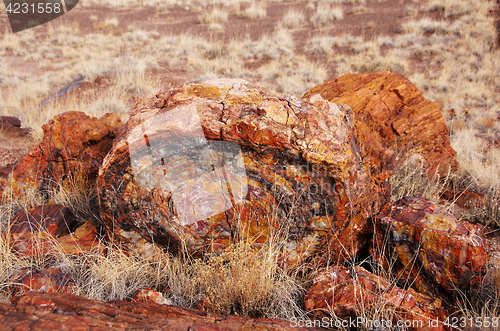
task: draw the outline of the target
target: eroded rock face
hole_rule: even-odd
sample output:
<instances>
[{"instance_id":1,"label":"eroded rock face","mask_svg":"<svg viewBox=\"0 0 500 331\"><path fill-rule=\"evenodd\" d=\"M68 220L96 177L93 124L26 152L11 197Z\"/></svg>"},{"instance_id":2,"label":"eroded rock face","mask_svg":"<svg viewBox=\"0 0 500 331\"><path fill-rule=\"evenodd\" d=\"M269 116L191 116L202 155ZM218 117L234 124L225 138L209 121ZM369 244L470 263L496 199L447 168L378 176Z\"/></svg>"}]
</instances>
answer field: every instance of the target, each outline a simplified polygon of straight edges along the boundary
<instances>
[{"instance_id":1,"label":"eroded rock face","mask_svg":"<svg viewBox=\"0 0 500 331\"><path fill-rule=\"evenodd\" d=\"M115 133L122 123L118 115L109 113L99 119L90 117L82 112L67 112L56 116L43 126L44 136L43 141L32 149L26 156L19 160L10 174L6 185L14 195L22 194L27 190L34 190L44 197L49 199L49 193L52 188L64 185L66 181L71 180L77 176L82 176L87 180L91 181L96 178L100 164L111 147Z\"/></svg>"},{"instance_id":2,"label":"eroded rock face","mask_svg":"<svg viewBox=\"0 0 500 331\"><path fill-rule=\"evenodd\" d=\"M456 168L458 164L455 158L455 153L451 146L447 136L448 130L438 104L425 99L415 85L400 74L387 72L367 74L347 74L335 80L330 80L315 87L306 93L305 97L309 98L318 93L325 99L338 104L348 104L355 114L354 119L355 134L358 141L363 162L370 165L373 172L382 175L386 172L393 170L393 157L396 152L401 162L413 153L420 153L425 155L425 167L431 175L436 169L441 173L446 173L450 167Z\"/></svg>"},{"instance_id":3,"label":"eroded rock face","mask_svg":"<svg viewBox=\"0 0 500 331\"><path fill-rule=\"evenodd\" d=\"M175 252L184 244L193 252L220 251L235 240L250 236L257 242L263 242L270 238L270 233L289 226L286 258L291 264L310 257L324 244L331 233L340 233L350 227L349 236L338 236L340 249L331 250L334 259L340 259L343 249L356 252L368 217L379 211L388 193L387 186L373 182L361 160L352 129L352 114L349 108L331 103L316 95L305 101L292 96L279 97L260 87L243 80L227 79L188 84L176 89L162 90L155 96L149 96L140 102L114 143L100 170L98 185L102 220L111 236L122 241L134 241L138 234ZM330 259L331 255L323 254L321 258Z\"/></svg>"},{"instance_id":4,"label":"eroded rock face","mask_svg":"<svg viewBox=\"0 0 500 331\"><path fill-rule=\"evenodd\" d=\"M14 297L11 304L0 303L0 316L2 328L10 330L105 330L244 330L259 330L282 331L299 329L292 327L290 322L273 319L254 319L232 315L224 316L208 313L199 310L172 306L138 302L134 303L120 300L105 302L83 298L72 294L29 292L21 296ZM299 330L311 331L324 329L304 327Z\"/></svg>"},{"instance_id":5,"label":"eroded rock face","mask_svg":"<svg viewBox=\"0 0 500 331\"><path fill-rule=\"evenodd\" d=\"M359 321L358 328L370 328L370 322L382 323L386 327L390 325L396 326L398 320L403 321L411 321L410 330L447 330L443 324L448 314L442 307L439 299L434 300L411 289L407 291L393 285L386 279L373 274L358 266L351 268L336 266L319 274L314 281L313 285L307 292L304 300L306 309L312 312L317 319L330 318L335 315L341 324L341 320L354 320Z\"/></svg>"},{"instance_id":6,"label":"eroded rock face","mask_svg":"<svg viewBox=\"0 0 500 331\"><path fill-rule=\"evenodd\" d=\"M444 212L434 203L418 196L406 197L384 207L382 213L376 217L376 228L373 245L373 254L379 263L387 269L393 261L392 271L403 284L410 284L420 292L435 297L439 296L451 303L459 295L458 291L466 293L479 287L486 272L486 265L488 261L488 256L485 250L485 240L482 235L480 227L462 220L458 220L452 215Z\"/></svg>"}]
</instances>

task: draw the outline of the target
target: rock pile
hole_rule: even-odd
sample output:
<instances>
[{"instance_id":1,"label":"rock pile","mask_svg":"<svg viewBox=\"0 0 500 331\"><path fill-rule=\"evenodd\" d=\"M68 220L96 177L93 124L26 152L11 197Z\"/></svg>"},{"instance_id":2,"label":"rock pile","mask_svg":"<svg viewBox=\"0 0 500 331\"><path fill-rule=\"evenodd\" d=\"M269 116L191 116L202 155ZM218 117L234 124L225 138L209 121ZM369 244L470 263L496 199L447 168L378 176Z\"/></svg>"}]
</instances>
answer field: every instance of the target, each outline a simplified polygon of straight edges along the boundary
<instances>
[{"instance_id":1,"label":"rock pile","mask_svg":"<svg viewBox=\"0 0 500 331\"><path fill-rule=\"evenodd\" d=\"M400 75L387 73L347 75L314 88L302 98L275 95L261 87L240 79L211 80L159 91L138 103L126 124L122 126L117 114L107 114L100 119L90 118L83 113L69 112L57 116L44 127L44 140L16 164L8 175L7 184L10 193L19 194L30 189L49 199L52 186L78 175L97 183L101 223L76 226L70 212L61 206L45 206L17 216L9 236L18 255L29 255L52 250L55 243L70 255L96 249L106 253L97 236L95 226L104 228L106 240L150 255L161 248L176 253L185 249L195 257L221 252L231 244L246 238L257 245L279 239L283 251L279 262L283 265L325 269L316 278L305 299L305 306L316 318L329 317L352 318L361 315L364 307L381 303L401 317L426 321L443 320L453 307L456 289L466 292L477 288L484 276L488 258L480 229L445 212L436 204L415 195L389 204L390 180L397 163L418 152L424 156L429 175L454 169L457 164L447 137L447 129L437 104L426 100L412 83ZM192 326L233 329L244 327L287 330L290 323L235 317L222 317L187 309L154 305L167 302L160 293L147 289L137 294L133 303L120 301L103 303L61 294L27 293L13 300L13 306L1 305L4 324L28 327L30 322L21 322L23 316L33 311L36 319L56 329L62 322L81 327L108 325L118 328L143 327L144 314L148 312L148 326L161 325L186 328ZM33 289L47 288L70 292L72 279L60 285L51 278L58 270L30 270L15 275L18 283ZM402 283L396 284L359 266L344 267L368 252L382 269L395 272ZM435 330L447 329L440 323Z\"/></svg>"}]
</instances>

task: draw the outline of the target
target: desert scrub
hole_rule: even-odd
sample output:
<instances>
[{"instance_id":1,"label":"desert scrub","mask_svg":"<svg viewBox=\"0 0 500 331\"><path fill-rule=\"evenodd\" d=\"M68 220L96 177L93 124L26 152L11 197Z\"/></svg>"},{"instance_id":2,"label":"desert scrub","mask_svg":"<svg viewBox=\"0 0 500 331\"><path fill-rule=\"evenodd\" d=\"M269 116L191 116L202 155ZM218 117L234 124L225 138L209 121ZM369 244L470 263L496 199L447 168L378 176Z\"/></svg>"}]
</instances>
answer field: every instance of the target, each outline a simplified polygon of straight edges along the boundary
<instances>
[{"instance_id":1,"label":"desert scrub","mask_svg":"<svg viewBox=\"0 0 500 331\"><path fill-rule=\"evenodd\" d=\"M304 24L306 23L306 18L304 13L300 11L294 10L296 9L291 9L284 15L282 20L278 23L277 28L280 29L295 29L300 27Z\"/></svg>"},{"instance_id":2,"label":"desert scrub","mask_svg":"<svg viewBox=\"0 0 500 331\"><path fill-rule=\"evenodd\" d=\"M214 7L210 12L206 12L198 16L198 21L203 24L218 23L223 23L227 22L228 18L229 12L228 10L224 8Z\"/></svg>"},{"instance_id":3,"label":"desert scrub","mask_svg":"<svg viewBox=\"0 0 500 331\"><path fill-rule=\"evenodd\" d=\"M251 19L260 19L265 18L267 14L266 5L264 2L252 2L244 11L239 14L242 16Z\"/></svg>"},{"instance_id":4,"label":"desert scrub","mask_svg":"<svg viewBox=\"0 0 500 331\"><path fill-rule=\"evenodd\" d=\"M310 19L314 28L322 28L331 25L334 21L343 19L343 11L341 7L332 6L327 3L322 3L322 2L318 4L316 12Z\"/></svg>"}]
</instances>

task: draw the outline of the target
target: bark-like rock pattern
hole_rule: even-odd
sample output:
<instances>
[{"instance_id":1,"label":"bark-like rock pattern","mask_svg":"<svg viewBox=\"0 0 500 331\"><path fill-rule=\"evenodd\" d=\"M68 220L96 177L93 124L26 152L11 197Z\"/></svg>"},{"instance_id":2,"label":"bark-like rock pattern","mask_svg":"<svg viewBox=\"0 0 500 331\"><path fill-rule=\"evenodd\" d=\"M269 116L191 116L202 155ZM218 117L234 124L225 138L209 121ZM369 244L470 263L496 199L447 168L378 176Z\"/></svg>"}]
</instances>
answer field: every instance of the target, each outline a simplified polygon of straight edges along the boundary
<instances>
[{"instance_id":1,"label":"bark-like rock pattern","mask_svg":"<svg viewBox=\"0 0 500 331\"><path fill-rule=\"evenodd\" d=\"M378 312L377 322L382 323L386 326L391 322L394 327L398 321L411 321L412 325L417 327L409 330L447 330L443 324L449 314L442 307L439 299L434 300L411 289L406 291L392 284L386 279L373 274L360 267L348 268L341 266L336 266L319 274L315 279L313 285L305 295L305 308L310 311L319 319L326 317L329 318L333 315L342 320L355 320L362 315L367 320L359 320L364 327L369 328L369 322L375 322L368 317Z\"/></svg>"},{"instance_id":2,"label":"bark-like rock pattern","mask_svg":"<svg viewBox=\"0 0 500 331\"><path fill-rule=\"evenodd\" d=\"M438 104L425 99L413 83L400 74L387 72L366 74L347 74L335 80L330 80L315 87L305 94L306 99L318 93L331 102L349 105L355 114L354 119L355 133L359 144L363 162L371 166L372 170L380 174L393 169L393 162L389 156L397 153L401 162L413 153L422 153L425 157L425 165L429 174L433 174L436 169L442 173L446 173L449 167L457 167L455 152L451 147L448 137L448 130Z\"/></svg>"},{"instance_id":3,"label":"bark-like rock pattern","mask_svg":"<svg viewBox=\"0 0 500 331\"><path fill-rule=\"evenodd\" d=\"M69 294L52 294L36 292L29 292L24 295L13 298L13 304L0 303L0 324L4 330L128 330L200 330L227 331L231 330L256 331L283 331L300 329L291 327L291 322L272 319L254 319L232 315L228 316L217 315L194 309L148 303L133 303L119 300L106 302L88 299ZM310 328L304 327L299 330L313 331L322 329Z\"/></svg>"},{"instance_id":4,"label":"bark-like rock pattern","mask_svg":"<svg viewBox=\"0 0 500 331\"><path fill-rule=\"evenodd\" d=\"M464 293L478 288L486 272L486 265L489 259L485 249L486 243L480 227L462 220L458 220L452 215L444 212L434 203L418 196L406 197L384 207L380 215L376 217L376 228L373 245L373 253L378 262L388 269L390 263L394 261L392 271L403 284L410 284L420 292L433 297L438 297L451 300L458 295L457 291Z\"/></svg>"},{"instance_id":5,"label":"bark-like rock pattern","mask_svg":"<svg viewBox=\"0 0 500 331\"><path fill-rule=\"evenodd\" d=\"M149 96L140 102L114 143L100 170L98 185L102 221L113 238L132 242L138 234L175 252L183 243L193 252L220 251L236 240L250 236L262 243L281 227L289 226L286 260L292 264L315 254L331 233L343 233L348 227L347 236L338 236L338 249L331 250L333 257L323 253L322 259L339 259L344 248L351 253L367 242L359 243L367 218L378 212L385 202L388 191L384 184L376 185L369 176L367 166L362 164L352 127L351 109L333 104L316 95L305 101L292 96L279 97L247 81L226 79L187 84L179 88L161 91L155 96Z\"/></svg>"},{"instance_id":6,"label":"bark-like rock pattern","mask_svg":"<svg viewBox=\"0 0 500 331\"><path fill-rule=\"evenodd\" d=\"M122 123L120 117L116 114L110 112L99 119L90 117L82 112L67 112L56 116L42 127L44 132L43 141L32 149L29 153L19 160L10 175L6 185L14 195L21 194L27 190L34 190L48 199L51 190L67 183L67 181L74 180L76 176L81 176L90 181L95 180L100 164L111 147L115 133Z\"/></svg>"}]
</instances>

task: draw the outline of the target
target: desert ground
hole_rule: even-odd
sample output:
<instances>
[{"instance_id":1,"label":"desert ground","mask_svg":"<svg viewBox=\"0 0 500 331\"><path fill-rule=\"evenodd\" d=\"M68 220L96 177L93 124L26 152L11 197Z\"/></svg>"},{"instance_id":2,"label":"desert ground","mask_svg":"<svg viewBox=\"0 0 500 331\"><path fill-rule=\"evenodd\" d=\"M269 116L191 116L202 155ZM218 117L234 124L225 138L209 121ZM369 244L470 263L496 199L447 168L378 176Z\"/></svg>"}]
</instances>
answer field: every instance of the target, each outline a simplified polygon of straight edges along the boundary
<instances>
[{"instance_id":1,"label":"desert ground","mask_svg":"<svg viewBox=\"0 0 500 331\"><path fill-rule=\"evenodd\" d=\"M147 95L157 93L160 89L213 78L242 78L280 94L291 94L300 97L314 86L348 73L368 73L386 71L401 73L417 86L426 99L438 102L449 130L449 138L460 166L457 172L446 177L427 178L419 157L400 164L394 177L392 201L415 193L438 201L444 186L483 194L487 203L463 217L496 231L500 225L500 107L500 50L498 24L498 5L495 1L435 0L426 1L404 0L245 1L239 0L198 1L182 0L107 0L101 1L81 0L75 8L63 16L46 24L12 34L4 5L0 3L0 115L18 117L30 133L13 142L8 132L0 132L0 167L8 166L28 152L43 136L42 125L58 114L68 111L82 111L91 116L99 117L109 112L116 112L126 122L134 105ZM227 283L223 294L217 293L215 280L227 277L218 272L221 259L187 262L177 257L167 257L154 263L129 256L114 247L106 257L86 257L78 260L23 259L6 252L0 260L0 282L3 289L13 271L27 265L62 265L80 275L77 294L100 300L126 299L137 289L147 287L160 290L167 281L170 293L164 293L172 303L184 306L196 306L199 302L199 286L213 290L208 295L215 304L207 308L218 313L230 313L223 299L245 284L240 282ZM286 319L307 315L302 305L304 290L314 275L304 275L297 271L279 273L272 258L260 256L270 273L278 273L269 286L279 288L271 301L257 299L240 314ZM89 206L95 198L95 188L75 184L72 189L59 192L56 202L67 205L83 220L94 212ZM494 287L480 303L464 303L463 314L469 317L498 315L500 272L494 264L489 271ZM2 200L2 227L6 226L14 213L40 204L39 198L26 196ZM242 245L223 258L233 261L249 259ZM252 278L252 260L240 265L238 271L243 277ZM74 90L54 98L56 92L75 81L82 81ZM248 288L245 299L258 295ZM11 294L3 291L2 300L8 302Z\"/></svg>"}]
</instances>

